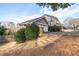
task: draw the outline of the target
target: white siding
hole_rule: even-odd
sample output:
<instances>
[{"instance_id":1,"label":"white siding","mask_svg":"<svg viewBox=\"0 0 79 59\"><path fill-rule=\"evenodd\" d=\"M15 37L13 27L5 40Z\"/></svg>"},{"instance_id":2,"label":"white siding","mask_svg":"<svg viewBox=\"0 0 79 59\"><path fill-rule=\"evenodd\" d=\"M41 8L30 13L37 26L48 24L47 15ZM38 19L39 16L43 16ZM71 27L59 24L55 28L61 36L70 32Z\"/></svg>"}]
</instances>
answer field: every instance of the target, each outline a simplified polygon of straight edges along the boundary
<instances>
[{"instance_id":1,"label":"white siding","mask_svg":"<svg viewBox=\"0 0 79 59\"><path fill-rule=\"evenodd\" d=\"M48 26L44 26L43 30L45 31L43 32L48 32Z\"/></svg>"}]
</instances>

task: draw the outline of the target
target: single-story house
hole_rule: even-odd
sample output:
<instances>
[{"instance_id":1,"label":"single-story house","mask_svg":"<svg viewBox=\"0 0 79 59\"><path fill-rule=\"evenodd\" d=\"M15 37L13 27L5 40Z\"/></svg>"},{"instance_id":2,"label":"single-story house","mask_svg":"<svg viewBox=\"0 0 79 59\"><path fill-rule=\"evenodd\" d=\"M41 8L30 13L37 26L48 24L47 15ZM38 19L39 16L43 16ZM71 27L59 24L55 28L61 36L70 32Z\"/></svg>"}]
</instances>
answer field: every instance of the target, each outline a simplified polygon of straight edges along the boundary
<instances>
[{"instance_id":1,"label":"single-story house","mask_svg":"<svg viewBox=\"0 0 79 59\"><path fill-rule=\"evenodd\" d=\"M2 26L8 30L6 32L12 31L10 32L14 33L15 31L15 27L16 29L14 22L4 21L2 22L0 22L0 26Z\"/></svg>"},{"instance_id":2,"label":"single-story house","mask_svg":"<svg viewBox=\"0 0 79 59\"><path fill-rule=\"evenodd\" d=\"M21 26L21 27L25 25L33 23L37 25L38 27L39 25L40 31L47 32L48 32L49 26L55 26L53 25L57 26L61 26L61 24L59 20L57 19L58 18L50 15L45 14L40 17L33 19L20 23L19 22L19 26Z\"/></svg>"},{"instance_id":3,"label":"single-story house","mask_svg":"<svg viewBox=\"0 0 79 59\"><path fill-rule=\"evenodd\" d=\"M73 18L71 19L67 19L63 22L65 27L65 28L69 29L77 31L75 30L78 30L79 32L79 18Z\"/></svg>"}]
</instances>

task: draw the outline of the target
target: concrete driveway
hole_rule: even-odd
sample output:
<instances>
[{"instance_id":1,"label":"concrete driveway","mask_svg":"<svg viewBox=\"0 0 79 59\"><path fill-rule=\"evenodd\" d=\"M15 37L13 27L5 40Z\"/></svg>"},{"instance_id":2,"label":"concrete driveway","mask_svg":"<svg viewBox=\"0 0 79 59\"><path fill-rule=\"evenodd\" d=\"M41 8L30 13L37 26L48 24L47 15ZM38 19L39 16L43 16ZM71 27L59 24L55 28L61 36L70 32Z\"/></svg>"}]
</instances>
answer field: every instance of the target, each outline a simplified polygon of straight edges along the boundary
<instances>
[{"instance_id":1,"label":"concrete driveway","mask_svg":"<svg viewBox=\"0 0 79 59\"><path fill-rule=\"evenodd\" d=\"M79 31L74 31L72 32L49 32L45 34L52 35L79 35Z\"/></svg>"}]
</instances>

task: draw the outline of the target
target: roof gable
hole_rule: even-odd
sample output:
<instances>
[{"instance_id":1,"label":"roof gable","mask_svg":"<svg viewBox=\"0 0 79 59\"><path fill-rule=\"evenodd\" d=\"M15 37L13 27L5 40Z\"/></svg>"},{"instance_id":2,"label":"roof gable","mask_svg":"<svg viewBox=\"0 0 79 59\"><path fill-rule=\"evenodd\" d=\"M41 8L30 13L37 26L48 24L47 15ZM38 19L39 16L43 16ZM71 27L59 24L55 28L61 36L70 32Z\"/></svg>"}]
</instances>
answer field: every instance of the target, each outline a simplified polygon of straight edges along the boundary
<instances>
[{"instance_id":1,"label":"roof gable","mask_svg":"<svg viewBox=\"0 0 79 59\"><path fill-rule=\"evenodd\" d=\"M48 24L48 20L47 22L46 17L50 17L56 19L54 20L59 21L56 17L49 15L45 14L40 17L33 19L20 23L21 24L28 24L29 22L29 24L34 22L41 21L42 18L46 23L47 24Z\"/></svg>"}]
</instances>

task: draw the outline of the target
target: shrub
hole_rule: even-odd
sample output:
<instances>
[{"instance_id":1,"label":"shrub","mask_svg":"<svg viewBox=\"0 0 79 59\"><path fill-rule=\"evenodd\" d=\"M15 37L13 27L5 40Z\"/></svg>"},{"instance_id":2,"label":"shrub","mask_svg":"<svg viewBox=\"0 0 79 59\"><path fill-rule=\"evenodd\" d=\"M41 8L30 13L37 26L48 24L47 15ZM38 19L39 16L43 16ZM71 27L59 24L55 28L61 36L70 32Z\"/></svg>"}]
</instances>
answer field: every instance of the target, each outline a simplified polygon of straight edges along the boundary
<instances>
[{"instance_id":1,"label":"shrub","mask_svg":"<svg viewBox=\"0 0 79 59\"><path fill-rule=\"evenodd\" d=\"M37 25L33 24L30 24L26 26L25 33L26 39L30 40L35 39L39 36L39 27Z\"/></svg>"},{"instance_id":2,"label":"shrub","mask_svg":"<svg viewBox=\"0 0 79 59\"><path fill-rule=\"evenodd\" d=\"M52 26L49 26L48 31L51 32L57 32L61 30L61 26L57 26L56 25Z\"/></svg>"},{"instance_id":3,"label":"shrub","mask_svg":"<svg viewBox=\"0 0 79 59\"><path fill-rule=\"evenodd\" d=\"M0 35L4 35L6 30L6 27L5 29L2 25L0 28Z\"/></svg>"},{"instance_id":4,"label":"shrub","mask_svg":"<svg viewBox=\"0 0 79 59\"><path fill-rule=\"evenodd\" d=\"M15 37L16 39L15 38L16 42L20 43L25 42L26 39L25 34L25 29L24 28L19 30L15 33Z\"/></svg>"},{"instance_id":5,"label":"shrub","mask_svg":"<svg viewBox=\"0 0 79 59\"><path fill-rule=\"evenodd\" d=\"M39 35L39 27L37 25L33 24L30 24L26 26L26 28L21 29L16 32L15 35L16 42L21 43L27 41L25 40L29 40L36 39Z\"/></svg>"}]
</instances>

